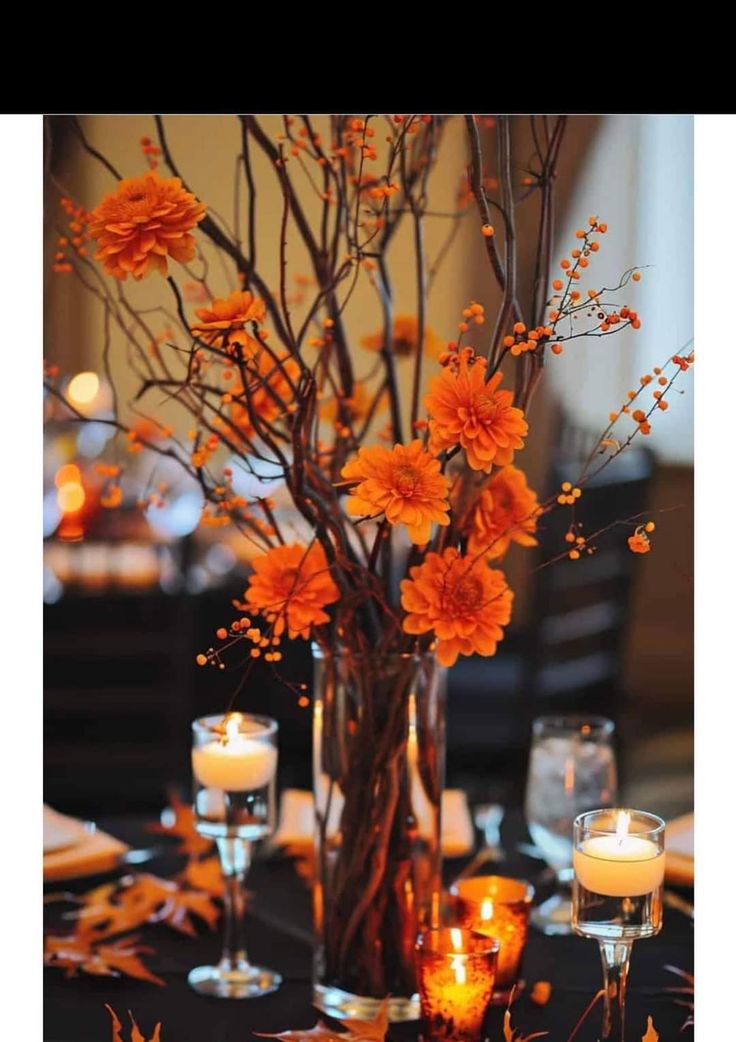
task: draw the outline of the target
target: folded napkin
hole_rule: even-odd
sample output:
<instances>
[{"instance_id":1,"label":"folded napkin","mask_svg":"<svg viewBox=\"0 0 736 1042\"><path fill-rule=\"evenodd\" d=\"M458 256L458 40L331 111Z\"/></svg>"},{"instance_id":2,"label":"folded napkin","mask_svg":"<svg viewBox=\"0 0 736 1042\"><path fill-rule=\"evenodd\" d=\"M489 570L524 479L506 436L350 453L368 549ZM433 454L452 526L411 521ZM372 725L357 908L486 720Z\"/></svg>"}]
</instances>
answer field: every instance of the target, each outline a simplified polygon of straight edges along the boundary
<instances>
[{"instance_id":1,"label":"folded napkin","mask_svg":"<svg viewBox=\"0 0 736 1042\"><path fill-rule=\"evenodd\" d=\"M61 814L44 805L44 846L43 873L44 881L57 881L104 872L116 867L119 857L129 849L126 844L99 830L89 831L82 822Z\"/></svg>"},{"instance_id":2,"label":"folded napkin","mask_svg":"<svg viewBox=\"0 0 736 1042\"><path fill-rule=\"evenodd\" d=\"M665 838L666 857L665 866L665 874L667 881L676 885L689 886L694 885L694 813L689 813L667 823Z\"/></svg>"},{"instance_id":3,"label":"folded napkin","mask_svg":"<svg viewBox=\"0 0 736 1042\"><path fill-rule=\"evenodd\" d=\"M282 792L280 808L280 823L274 838L275 844L283 846L306 846L312 844L315 829L314 800L312 793L303 790L287 789ZM474 833L465 793L461 790L444 790L442 800L442 830L441 843L444 857L460 857L472 852L474 845ZM328 822L328 832L337 832L344 800L340 792L333 793ZM421 807L418 812L421 826L422 812Z\"/></svg>"}]
</instances>

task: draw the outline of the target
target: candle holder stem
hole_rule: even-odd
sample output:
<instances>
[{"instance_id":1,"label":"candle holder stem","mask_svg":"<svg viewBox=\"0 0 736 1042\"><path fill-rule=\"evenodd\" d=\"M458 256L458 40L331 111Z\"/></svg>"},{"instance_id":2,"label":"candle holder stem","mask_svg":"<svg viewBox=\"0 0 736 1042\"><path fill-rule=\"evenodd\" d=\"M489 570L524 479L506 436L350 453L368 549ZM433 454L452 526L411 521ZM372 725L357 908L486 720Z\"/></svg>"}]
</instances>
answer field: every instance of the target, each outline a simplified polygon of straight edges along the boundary
<instances>
[{"instance_id":1,"label":"candle holder stem","mask_svg":"<svg viewBox=\"0 0 736 1042\"><path fill-rule=\"evenodd\" d=\"M222 870L224 886L224 910L223 949L220 964L221 971L228 972L248 966L244 929L246 905L244 887L245 878L250 866L252 845L249 841L234 836L234 838L217 838L217 847Z\"/></svg>"},{"instance_id":2,"label":"candle holder stem","mask_svg":"<svg viewBox=\"0 0 736 1042\"><path fill-rule=\"evenodd\" d=\"M631 951L632 942L600 940L599 944L603 968L604 1006L600 1042L624 1042L624 1026L626 987Z\"/></svg>"}]
</instances>

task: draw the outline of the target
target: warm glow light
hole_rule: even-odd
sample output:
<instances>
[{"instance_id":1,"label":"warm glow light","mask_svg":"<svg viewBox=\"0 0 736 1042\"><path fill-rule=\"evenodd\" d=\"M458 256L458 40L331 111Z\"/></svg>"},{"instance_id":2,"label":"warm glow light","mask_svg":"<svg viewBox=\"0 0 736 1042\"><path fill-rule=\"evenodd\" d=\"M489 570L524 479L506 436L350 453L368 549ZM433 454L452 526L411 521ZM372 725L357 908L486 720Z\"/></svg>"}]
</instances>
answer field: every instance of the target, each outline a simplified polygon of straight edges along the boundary
<instances>
[{"instance_id":1,"label":"warm glow light","mask_svg":"<svg viewBox=\"0 0 736 1042\"><path fill-rule=\"evenodd\" d=\"M63 513L74 513L80 510L84 504L86 498L83 486L79 481L68 481L60 486L57 493L57 500L59 507Z\"/></svg>"},{"instance_id":2,"label":"warm glow light","mask_svg":"<svg viewBox=\"0 0 736 1042\"><path fill-rule=\"evenodd\" d=\"M54 481L57 488L61 488L64 485L70 483L81 483L81 474L77 465L73 464L65 464L60 467L56 473Z\"/></svg>"},{"instance_id":3,"label":"warm glow light","mask_svg":"<svg viewBox=\"0 0 736 1042\"><path fill-rule=\"evenodd\" d=\"M624 810L618 812L616 827L616 836L619 841L623 840L628 835L631 818L631 814Z\"/></svg>"},{"instance_id":4,"label":"warm glow light","mask_svg":"<svg viewBox=\"0 0 736 1042\"><path fill-rule=\"evenodd\" d=\"M575 761L573 757L569 757L565 759L564 770L564 791L567 796L571 796L575 790Z\"/></svg>"},{"instance_id":5,"label":"warm glow light","mask_svg":"<svg viewBox=\"0 0 736 1042\"><path fill-rule=\"evenodd\" d=\"M456 952L462 952L462 931L458 928L451 928L450 930L451 940L453 948Z\"/></svg>"},{"instance_id":6,"label":"warm glow light","mask_svg":"<svg viewBox=\"0 0 736 1042\"><path fill-rule=\"evenodd\" d=\"M481 908L481 919L484 921L489 921L493 919L494 908L492 900L487 898L482 901Z\"/></svg>"},{"instance_id":7,"label":"warm glow light","mask_svg":"<svg viewBox=\"0 0 736 1042\"><path fill-rule=\"evenodd\" d=\"M238 712L234 712L228 716L225 724L226 736L226 740L229 741L234 739L238 736L240 724L242 718L242 714Z\"/></svg>"},{"instance_id":8,"label":"warm glow light","mask_svg":"<svg viewBox=\"0 0 736 1042\"><path fill-rule=\"evenodd\" d=\"M467 970L465 957L460 956L455 956L451 961L451 967L454 971L456 984L463 985L467 982Z\"/></svg>"},{"instance_id":9,"label":"warm glow light","mask_svg":"<svg viewBox=\"0 0 736 1042\"><path fill-rule=\"evenodd\" d=\"M78 374L70 381L67 392L70 400L75 404L80 405L85 405L91 403L97 395L100 387L100 380L96 373L90 371L86 371Z\"/></svg>"}]
</instances>

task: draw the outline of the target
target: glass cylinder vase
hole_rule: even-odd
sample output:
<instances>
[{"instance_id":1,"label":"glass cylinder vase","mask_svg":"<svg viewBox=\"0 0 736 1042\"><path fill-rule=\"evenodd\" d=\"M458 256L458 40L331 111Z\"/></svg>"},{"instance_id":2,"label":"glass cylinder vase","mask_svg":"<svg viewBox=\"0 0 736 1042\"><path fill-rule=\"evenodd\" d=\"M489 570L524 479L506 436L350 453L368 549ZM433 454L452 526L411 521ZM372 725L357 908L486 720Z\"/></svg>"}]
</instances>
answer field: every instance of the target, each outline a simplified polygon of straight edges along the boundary
<instances>
[{"instance_id":1,"label":"glass cylinder vase","mask_svg":"<svg viewBox=\"0 0 736 1042\"><path fill-rule=\"evenodd\" d=\"M356 655L345 649L330 653L315 647L313 748L317 876L314 892L315 925L318 941L315 954L313 1002L325 1013L341 1018L372 1019L387 996L391 1021L418 1019L416 940L421 931L438 926L441 882L440 821L445 749L444 672L432 654Z\"/></svg>"}]
</instances>

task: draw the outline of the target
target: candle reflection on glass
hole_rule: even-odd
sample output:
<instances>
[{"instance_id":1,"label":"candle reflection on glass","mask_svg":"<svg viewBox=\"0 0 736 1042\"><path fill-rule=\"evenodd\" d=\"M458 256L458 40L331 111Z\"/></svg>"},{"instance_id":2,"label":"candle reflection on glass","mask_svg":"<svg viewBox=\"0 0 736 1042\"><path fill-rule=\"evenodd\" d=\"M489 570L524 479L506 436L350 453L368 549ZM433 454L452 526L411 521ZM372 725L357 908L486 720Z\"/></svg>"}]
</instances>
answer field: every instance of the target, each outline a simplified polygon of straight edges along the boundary
<instances>
[{"instance_id":1,"label":"candle reflection on glass","mask_svg":"<svg viewBox=\"0 0 736 1042\"><path fill-rule=\"evenodd\" d=\"M526 942L530 909L535 889L526 881L494 876L481 876L460 881L452 887L451 892L456 901L455 910L459 923L468 929L494 937L499 941L498 964L493 1002L502 1005L507 1002L512 989L519 981L521 962Z\"/></svg>"},{"instance_id":2,"label":"candle reflection on glass","mask_svg":"<svg viewBox=\"0 0 736 1042\"><path fill-rule=\"evenodd\" d=\"M417 960L421 1015L421 1035L424 1042L478 1042L482 1038L484 1017L493 993L498 953L497 939L457 927L429 930L420 935L417 944Z\"/></svg>"}]
</instances>

